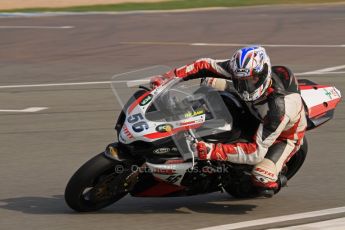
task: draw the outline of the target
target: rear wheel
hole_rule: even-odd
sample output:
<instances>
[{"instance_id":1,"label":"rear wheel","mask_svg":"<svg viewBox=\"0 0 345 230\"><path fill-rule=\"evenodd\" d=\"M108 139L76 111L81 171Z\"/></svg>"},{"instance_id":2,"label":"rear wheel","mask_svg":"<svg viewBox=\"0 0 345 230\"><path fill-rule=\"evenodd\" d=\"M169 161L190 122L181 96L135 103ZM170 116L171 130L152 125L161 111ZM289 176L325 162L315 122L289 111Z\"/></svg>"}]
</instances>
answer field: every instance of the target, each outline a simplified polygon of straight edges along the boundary
<instances>
[{"instance_id":1,"label":"rear wheel","mask_svg":"<svg viewBox=\"0 0 345 230\"><path fill-rule=\"evenodd\" d=\"M239 179L237 178L235 182L231 183L227 186L223 188L232 196L236 198L254 198L258 196L258 192L256 188L252 185L251 178L251 177L252 176L243 174L243 175L244 176ZM282 175L286 177L287 180L290 180L299 170L303 164L305 160L307 155L308 147L307 139L305 137L303 143L303 144L299 150L294 155L286 164L286 167L281 171ZM278 189L275 193L279 192L279 190Z\"/></svg>"},{"instance_id":2,"label":"rear wheel","mask_svg":"<svg viewBox=\"0 0 345 230\"><path fill-rule=\"evenodd\" d=\"M67 184L65 192L65 200L69 207L79 212L87 212L96 211L110 205L125 196L127 193L124 188L125 179L129 174L125 172L119 173L119 170L115 170L123 167L115 167L120 165L119 163L113 160L106 158L102 152L88 161L76 171Z\"/></svg>"},{"instance_id":3,"label":"rear wheel","mask_svg":"<svg viewBox=\"0 0 345 230\"><path fill-rule=\"evenodd\" d=\"M305 138L304 137L303 144L300 148L294 155L286 164L285 174L283 171L287 180L290 180L299 170L303 164L305 160L307 155L308 147L307 139Z\"/></svg>"},{"instance_id":4,"label":"rear wheel","mask_svg":"<svg viewBox=\"0 0 345 230\"><path fill-rule=\"evenodd\" d=\"M249 198L253 198L257 196L257 191L253 185L252 186L251 176L249 175L243 175L241 178L237 179L226 186L224 186L224 190L232 196L232 197L242 199Z\"/></svg>"}]
</instances>

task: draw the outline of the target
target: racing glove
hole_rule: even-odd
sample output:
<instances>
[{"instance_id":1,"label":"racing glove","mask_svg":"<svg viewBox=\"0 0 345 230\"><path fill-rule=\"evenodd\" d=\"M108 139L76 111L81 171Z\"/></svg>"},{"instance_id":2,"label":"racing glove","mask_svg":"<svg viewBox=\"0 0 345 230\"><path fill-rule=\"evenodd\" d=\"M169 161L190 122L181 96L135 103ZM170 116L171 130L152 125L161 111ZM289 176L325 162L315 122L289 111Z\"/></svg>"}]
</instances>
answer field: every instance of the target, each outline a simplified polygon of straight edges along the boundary
<instances>
[{"instance_id":1,"label":"racing glove","mask_svg":"<svg viewBox=\"0 0 345 230\"><path fill-rule=\"evenodd\" d=\"M164 81L165 81L163 76L159 75L155 76L154 76L150 78L150 86L153 90L154 89L158 87L164 83Z\"/></svg>"},{"instance_id":2,"label":"racing glove","mask_svg":"<svg viewBox=\"0 0 345 230\"><path fill-rule=\"evenodd\" d=\"M158 87L163 84L164 84L164 82L174 77L175 77L175 73L173 69L172 71L170 71L162 75L160 75L152 76L150 79L150 86L153 90L154 89Z\"/></svg>"},{"instance_id":3,"label":"racing glove","mask_svg":"<svg viewBox=\"0 0 345 230\"><path fill-rule=\"evenodd\" d=\"M227 161L228 159L227 155L224 151L221 143L217 144L211 144L203 142L198 142L196 147L198 154L199 159L202 160L210 160Z\"/></svg>"},{"instance_id":4,"label":"racing glove","mask_svg":"<svg viewBox=\"0 0 345 230\"><path fill-rule=\"evenodd\" d=\"M203 85L208 86L220 91L224 91L227 87L227 80L223 79L221 79L210 77L208 77L201 80L201 85Z\"/></svg>"}]
</instances>

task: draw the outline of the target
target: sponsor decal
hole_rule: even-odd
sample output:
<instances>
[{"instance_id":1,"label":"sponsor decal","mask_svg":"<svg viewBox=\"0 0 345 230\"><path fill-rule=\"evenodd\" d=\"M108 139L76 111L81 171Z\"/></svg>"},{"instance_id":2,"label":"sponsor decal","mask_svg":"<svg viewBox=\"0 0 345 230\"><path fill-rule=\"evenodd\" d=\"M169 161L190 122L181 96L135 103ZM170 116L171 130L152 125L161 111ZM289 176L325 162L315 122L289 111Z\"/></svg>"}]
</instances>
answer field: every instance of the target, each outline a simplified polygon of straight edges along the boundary
<instances>
[{"instance_id":1,"label":"sponsor decal","mask_svg":"<svg viewBox=\"0 0 345 230\"><path fill-rule=\"evenodd\" d=\"M205 120L205 116L204 118L195 120L196 123L203 123Z\"/></svg>"},{"instance_id":2,"label":"sponsor decal","mask_svg":"<svg viewBox=\"0 0 345 230\"><path fill-rule=\"evenodd\" d=\"M262 173L273 178L274 177L276 176L272 173L264 169L260 168L257 168L254 170L260 173Z\"/></svg>"},{"instance_id":3,"label":"sponsor decal","mask_svg":"<svg viewBox=\"0 0 345 230\"><path fill-rule=\"evenodd\" d=\"M234 71L237 73L240 74L249 74L250 70L248 69L238 69Z\"/></svg>"},{"instance_id":4,"label":"sponsor decal","mask_svg":"<svg viewBox=\"0 0 345 230\"><path fill-rule=\"evenodd\" d=\"M146 96L139 104L141 106L145 106L146 105L152 100L153 96L150 94Z\"/></svg>"},{"instance_id":5,"label":"sponsor decal","mask_svg":"<svg viewBox=\"0 0 345 230\"><path fill-rule=\"evenodd\" d=\"M133 137L133 136L129 131L127 127L127 126L124 125L123 128L123 133L130 139L134 138Z\"/></svg>"},{"instance_id":6,"label":"sponsor decal","mask_svg":"<svg viewBox=\"0 0 345 230\"><path fill-rule=\"evenodd\" d=\"M171 175L176 173L176 171L172 169L165 169L155 168L153 171L153 173L167 175Z\"/></svg>"},{"instance_id":7,"label":"sponsor decal","mask_svg":"<svg viewBox=\"0 0 345 230\"><path fill-rule=\"evenodd\" d=\"M182 159L171 159L173 160L168 160L164 163L167 164L180 164L184 162L184 160Z\"/></svg>"},{"instance_id":8,"label":"sponsor decal","mask_svg":"<svg viewBox=\"0 0 345 230\"><path fill-rule=\"evenodd\" d=\"M180 125L183 126L190 125L196 123L195 121L190 121L188 122L181 122Z\"/></svg>"},{"instance_id":9,"label":"sponsor decal","mask_svg":"<svg viewBox=\"0 0 345 230\"><path fill-rule=\"evenodd\" d=\"M188 73L194 70L194 64L190 64L192 65L188 65L186 68L186 73Z\"/></svg>"},{"instance_id":10,"label":"sponsor decal","mask_svg":"<svg viewBox=\"0 0 345 230\"><path fill-rule=\"evenodd\" d=\"M173 130L173 126L170 124L163 124L158 126L157 125L156 130L157 132L161 132L162 133L167 132L171 132Z\"/></svg>"},{"instance_id":11,"label":"sponsor decal","mask_svg":"<svg viewBox=\"0 0 345 230\"><path fill-rule=\"evenodd\" d=\"M172 183L173 184L179 181L182 177L182 175L171 175L173 176L169 176L169 177L165 179L168 183Z\"/></svg>"},{"instance_id":12,"label":"sponsor decal","mask_svg":"<svg viewBox=\"0 0 345 230\"><path fill-rule=\"evenodd\" d=\"M324 89L324 91L325 95L329 97L331 100L332 98L331 92L330 92L326 89Z\"/></svg>"},{"instance_id":13,"label":"sponsor decal","mask_svg":"<svg viewBox=\"0 0 345 230\"><path fill-rule=\"evenodd\" d=\"M149 127L146 121L141 121L145 119L141 113L137 113L127 118L127 121L130 123L135 123L132 126L133 131L137 132L141 132L148 129ZM124 130L127 136L128 136L128 132L130 135L130 133L127 128Z\"/></svg>"},{"instance_id":14,"label":"sponsor decal","mask_svg":"<svg viewBox=\"0 0 345 230\"><path fill-rule=\"evenodd\" d=\"M340 97L338 93L337 93L335 88L334 87L331 89L331 93L334 98L336 98Z\"/></svg>"},{"instance_id":15,"label":"sponsor decal","mask_svg":"<svg viewBox=\"0 0 345 230\"><path fill-rule=\"evenodd\" d=\"M193 112L189 112L184 114L184 117L187 118L188 118L204 114L206 112L202 109L199 109Z\"/></svg>"},{"instance_id":16,"label":"sponsor decal","mask_svg":"<svg viewBox=\"0 0 345 230\"><path fill-rule=\"evenodd\" d=\"M158 154L163 154L169 152L170 152L171 149L169 148L159 148L155 150L154 149L153 153Z\"/></svg>"}]
</instances>

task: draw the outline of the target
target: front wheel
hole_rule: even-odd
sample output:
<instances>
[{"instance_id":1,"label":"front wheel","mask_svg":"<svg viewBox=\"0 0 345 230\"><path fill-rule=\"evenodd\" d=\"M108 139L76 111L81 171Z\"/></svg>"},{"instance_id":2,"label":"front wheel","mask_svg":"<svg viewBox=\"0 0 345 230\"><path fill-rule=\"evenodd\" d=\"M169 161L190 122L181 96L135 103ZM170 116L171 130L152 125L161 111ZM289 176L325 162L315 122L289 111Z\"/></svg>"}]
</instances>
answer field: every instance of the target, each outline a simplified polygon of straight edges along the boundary
<instances>
[{"instance_id":1,"label":"front wheel","mask_svg":"<svg viewBox=\"0 0 345 230\"><path fill-rule=\"evenodd\" d=\"M76 171L67 184L65 191L65 200L68 206L74 210L80 212L89 212L96 211L110 205L123 197L128 193L123 188L124 181L127 176L125 171L119 173L119 170L115 170L123 167L115 167L120 165L119 162L106 158L102 152L88 161Z\"/></svg>"}]
</instances>

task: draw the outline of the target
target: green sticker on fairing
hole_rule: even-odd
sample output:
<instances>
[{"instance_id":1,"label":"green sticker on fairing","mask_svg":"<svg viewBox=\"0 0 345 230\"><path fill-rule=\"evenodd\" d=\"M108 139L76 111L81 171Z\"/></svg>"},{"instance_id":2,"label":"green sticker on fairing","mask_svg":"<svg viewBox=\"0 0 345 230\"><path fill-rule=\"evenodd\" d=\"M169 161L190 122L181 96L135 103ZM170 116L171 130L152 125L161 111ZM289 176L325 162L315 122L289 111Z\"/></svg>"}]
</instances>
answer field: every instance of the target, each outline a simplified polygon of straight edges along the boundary
<instances>
[{"instance_id":1,"label":"green sticker on fairing","mask_svg":"<svg viewBox=\"0 0 345 230\"><path fill-rule=\"evenodd\" d=\"M331 94L328 90L324 89L325 95L329 97L331 100L332 98Z\"/></svg>"},{"instance_id":2,"label":"green sticker on fairing","mask_svg":"<svg viewBox=\"0 0 345 230\"><path fill-rule=\"evenodd\" d=\"M144 98L139 104L141 105L139 106L143 106L147 105L152 99L154 97L150 94Z\"/></svg>"}]
</instances>

